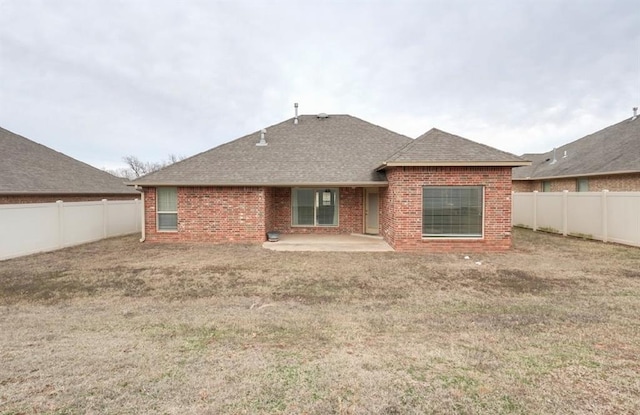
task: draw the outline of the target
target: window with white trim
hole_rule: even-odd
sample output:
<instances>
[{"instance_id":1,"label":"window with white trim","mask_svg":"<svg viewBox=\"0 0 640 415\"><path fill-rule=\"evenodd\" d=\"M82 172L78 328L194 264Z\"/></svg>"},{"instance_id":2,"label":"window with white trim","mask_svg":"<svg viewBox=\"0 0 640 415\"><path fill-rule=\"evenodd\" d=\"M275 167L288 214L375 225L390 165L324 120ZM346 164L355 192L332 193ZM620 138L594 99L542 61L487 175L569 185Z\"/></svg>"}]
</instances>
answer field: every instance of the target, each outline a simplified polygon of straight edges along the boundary
<instances>
[{"instance_id":1,"label":"window with white trim","mask_svg":"<svg viewBox=\"0 0 640 415\"><path fill-rule=\"evenodd\" d=\"M157 229L160 231L177 231L177 188L173 187L159 187L157 190Z\"/></svg>"},{"instance_id":2,"label":"window with white trim","mask_svg":"<svg viewBox=\"0 0 640 415\"><path fill-rule=\"evenodd\" d=\"M423 208L422 231L423 237L472 238L482 237L483 231L483 204L484 190L482 186L424 186L423 191Z\"/></svg>"},{"instance_id":3,"label":"window with white trim","mask_svg":"<svg viewBox=\"0 0 640 415\"><path fill-rule=\"evenodd\" d=\"M338 189L320 189L292 188L292 226L337 226L339 214L338 203Z\"/></svg>"},{"instance_id":4,"label":"window with white trim","mask_svg":"<svg viewBox=\"0 0 640 415\"><path fill-rule=\"evenodd\" d=\"M589 190L589 180L586 178L578 178L577 181L576 187L578 192L588 192Z\"/></svg>"}]
</instances>

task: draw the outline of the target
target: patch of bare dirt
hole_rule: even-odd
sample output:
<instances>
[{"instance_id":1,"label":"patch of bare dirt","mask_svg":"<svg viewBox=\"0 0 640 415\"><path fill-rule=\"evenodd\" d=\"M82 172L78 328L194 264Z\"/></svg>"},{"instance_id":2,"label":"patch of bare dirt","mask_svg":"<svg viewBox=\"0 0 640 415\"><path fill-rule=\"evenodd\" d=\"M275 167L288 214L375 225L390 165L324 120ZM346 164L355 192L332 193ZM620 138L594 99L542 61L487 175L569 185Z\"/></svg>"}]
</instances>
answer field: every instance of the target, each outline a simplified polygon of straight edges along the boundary
<instances>
[{"instance_id":1,"label":"patch of bare dirt","mask_svg":"<svg viewBox=\"0 0 640 415\"><path fill-rule=\"evenodd\" d=\"M253 245L139 244L136 237L117 238L49 253L3 261L0 270L0 414L163 413L278 414L463 413L486 414L537 413L640 413L640 384L637 380L640 339L636 321L640 311L640 249L515 230L515 249L503 254L306 253L269 251Z\"/></svg>"}]
</instances>

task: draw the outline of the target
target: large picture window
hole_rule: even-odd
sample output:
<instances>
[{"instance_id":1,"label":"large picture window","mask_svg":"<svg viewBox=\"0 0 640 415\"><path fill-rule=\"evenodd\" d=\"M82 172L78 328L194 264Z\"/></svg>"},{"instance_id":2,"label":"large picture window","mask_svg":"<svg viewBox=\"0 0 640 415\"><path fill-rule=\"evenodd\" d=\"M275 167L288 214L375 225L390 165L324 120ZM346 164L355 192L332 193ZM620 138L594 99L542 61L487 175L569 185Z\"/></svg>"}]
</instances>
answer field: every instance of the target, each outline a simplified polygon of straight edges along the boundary
<instances>
[{"instance_id":1,"label":"large picture window","mask_svg":"<svg viewBox=\"0 0 640 415\"><path fill-rule=\"evenodd\" d=\"M422 231L423 237L482 237L483 223L483 186L428 186L423 188L423 210Z\"/></svg>"},{"instance_id":2,"label":"large picture window","mask_svg":"<svg viewBox=\"0 0 640 415\"><path fill-rule=\"evenodd\" d=\"M177 231L177 188L173 187L161 187L157 189L157 227L159 231Z\"/></svg>"},{"instance_id":3,"label":"large picture window","mask_svg":"<svg viewBox=\"0 0 640 415\"><path fill-rule=\"evenodd\" d=\"M292 191L292 226L338 226L338 189L310 189L294 188Z\"/></svg>"}]
</instances>

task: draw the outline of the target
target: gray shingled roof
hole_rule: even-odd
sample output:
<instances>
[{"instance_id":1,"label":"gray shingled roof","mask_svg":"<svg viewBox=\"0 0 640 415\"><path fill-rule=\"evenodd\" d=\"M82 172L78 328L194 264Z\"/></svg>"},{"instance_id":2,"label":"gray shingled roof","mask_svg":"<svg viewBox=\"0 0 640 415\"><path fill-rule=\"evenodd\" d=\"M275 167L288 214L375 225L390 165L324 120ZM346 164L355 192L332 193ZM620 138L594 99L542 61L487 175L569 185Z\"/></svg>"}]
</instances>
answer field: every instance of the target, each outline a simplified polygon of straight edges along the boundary
<instances>
[{"instance_id":1,"label":"gray shingled roof","mask_svg":"<svg viewBox=\"0 0 640 415\"><path fill-rule=\"evenodd\" d=\"M515 155L439 130L434 128L419 137L394 154L387 158L382 168L386 166L406 166L410 165L435 166L465 165L470 166L521 166L529 163L525 160Z\"/></svg>"},{"instance_id":2,"label":"gray shingled roof","mask_svg":"<svg viewBox=\"0 0 640 415\"><path fill-rule=\"evenodd\" d=\"M83 194L90 195L113 194L123 194L140 195L137 191L125 185L122 179L88 165L0 127L0 194L8 195L45 194Z\"/></svg>"},{"instance_id":3,"label":"gray shingled roof","mask_svg":"<svg viewBox=\"0 0 640 415\"><path fill-rule=\"evenodd\" d=\"M565 145L556 149L555 154L555 164L553 150L543 154L527 154L522 157L532 160L533 164L529 166L513 169L513 180L542 179L564 177L575 177L606 174L627 173L640 172L640 116L634 120L628 119Z\"/></svg>"},{"instance_id":4,"label":"gray shingled roof","mask_svg":"<svg viewBox=\"0 0 640 415\"><path fill-rule=\"evenodd\" d=\"M413 140L407 137L349 115L331 115L327 118L319 118L314 115L301 115L297 125L290 119L267 128L266 137L267 146L255 146L260 140L260 130L202 153L135 180L134 184L146 186L163 185L256 185L279 186L314 185L368 185L386 181L384 173L376 171L376 167L389 156Z\"/></svg>"}]
</instances>

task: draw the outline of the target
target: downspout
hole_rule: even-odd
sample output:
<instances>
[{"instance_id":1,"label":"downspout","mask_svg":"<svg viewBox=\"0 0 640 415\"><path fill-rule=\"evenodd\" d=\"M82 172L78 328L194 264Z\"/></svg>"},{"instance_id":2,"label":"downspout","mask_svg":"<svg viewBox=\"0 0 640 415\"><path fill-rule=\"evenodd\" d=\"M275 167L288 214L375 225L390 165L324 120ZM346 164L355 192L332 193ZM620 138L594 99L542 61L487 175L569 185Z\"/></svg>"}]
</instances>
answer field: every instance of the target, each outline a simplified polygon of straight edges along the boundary
<instances>
[{"instance_id":1,"label":"downspout","mask_svg":"<svg viewBox=\"0 0 640 415\"><path fill-rule=\"evenodd\" d=\"M146 238L145 227L145 200L144 195L145 197L144 191L137 185L135 185L135 189L141 191L141 200L142 204L141 215L141 237L139 241L140 243L144 242Z\"/></svg>"}]
</instances>

